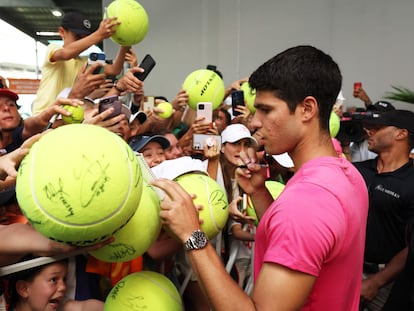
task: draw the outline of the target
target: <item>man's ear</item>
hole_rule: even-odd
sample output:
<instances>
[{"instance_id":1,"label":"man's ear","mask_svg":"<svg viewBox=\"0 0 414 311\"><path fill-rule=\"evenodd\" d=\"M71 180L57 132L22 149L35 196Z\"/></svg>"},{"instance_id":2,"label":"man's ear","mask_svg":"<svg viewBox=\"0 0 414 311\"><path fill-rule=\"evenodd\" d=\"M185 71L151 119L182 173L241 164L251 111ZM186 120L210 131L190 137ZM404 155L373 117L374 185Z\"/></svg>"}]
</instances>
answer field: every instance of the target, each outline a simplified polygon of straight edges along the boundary
<instances>
[{"instance_id":1,"label":"man's ear","mask_svg":"<svg viewBox=\"0 0 414 311\"><path fill-rule=\"evenodd\" d=\"M63 39L65 35L66 31L62 26L59 26L58 31L60 35L62 38Z\"/></svg>"},{"instance_id":2,"label":"man's ear","mask_svg":"<svg viewBox=\"0 0 414 311\"><path fill-rule=\"evenodd\" d=\"M304 121L308 121L318 115L319 108L316 99L312 96L307 96L300 104L300 111L302 115L302 117Z\"/></svg>"},{"instance_id":3,"label":"man's ear","mask_svg":"<svg viewBox=\"0 0 414 311\"><path fill-rule=\"evenodd\" d=\"M15 285L17 293L21 296L21 297L26 298L29 296L29 283L26 281L22 280L18 280Z\"/></svg>"}]
</instances>

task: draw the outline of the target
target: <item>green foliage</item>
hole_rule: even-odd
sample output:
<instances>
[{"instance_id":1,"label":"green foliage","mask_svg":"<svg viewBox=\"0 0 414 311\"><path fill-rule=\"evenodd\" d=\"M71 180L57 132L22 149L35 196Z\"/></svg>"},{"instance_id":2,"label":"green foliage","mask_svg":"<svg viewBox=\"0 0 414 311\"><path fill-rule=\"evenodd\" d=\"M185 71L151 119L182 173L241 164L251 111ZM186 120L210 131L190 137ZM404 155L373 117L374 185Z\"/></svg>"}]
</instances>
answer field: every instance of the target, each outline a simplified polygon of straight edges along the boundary
<instances>
[{"instance_id":1,"label":"green foliage","mask_svg":"<svg viewBox=\"0 0 414 311\"><path fill-rule=\"evenodd\" d=\"M386 99L394 100L409 103L414 104L414 91L404 87L390 86L395 90L386 93L385 96Z\"/></svg>"}]
</instances>

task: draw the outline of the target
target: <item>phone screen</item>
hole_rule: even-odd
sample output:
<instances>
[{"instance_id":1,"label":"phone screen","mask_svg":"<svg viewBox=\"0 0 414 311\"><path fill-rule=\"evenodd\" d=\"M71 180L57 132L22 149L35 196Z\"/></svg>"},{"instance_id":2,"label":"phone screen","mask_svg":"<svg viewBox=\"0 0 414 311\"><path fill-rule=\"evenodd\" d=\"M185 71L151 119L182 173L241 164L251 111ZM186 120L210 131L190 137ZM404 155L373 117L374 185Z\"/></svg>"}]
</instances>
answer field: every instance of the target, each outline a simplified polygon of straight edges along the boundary
<instances>
[{"instance_id":1,"label":"phone screen","mask_svg":"<svg viewBox=\"0 0 414 311\"><path fill-rule=\"evenodd\" d=\"M143 110L144 112L149 111L147 110L153 111L153 109L155 104L155 100L154 96L146 96L146 97L143 103Z\"/></svg>"}]
</instances>

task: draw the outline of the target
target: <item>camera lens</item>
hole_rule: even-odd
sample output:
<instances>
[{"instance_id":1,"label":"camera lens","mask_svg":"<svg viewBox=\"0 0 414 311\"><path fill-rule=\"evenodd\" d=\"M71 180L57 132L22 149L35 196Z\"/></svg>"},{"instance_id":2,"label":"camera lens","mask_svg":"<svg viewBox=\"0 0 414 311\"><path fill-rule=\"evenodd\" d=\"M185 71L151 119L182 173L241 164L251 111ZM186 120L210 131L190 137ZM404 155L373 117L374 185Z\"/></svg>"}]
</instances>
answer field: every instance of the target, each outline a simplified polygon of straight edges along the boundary
<instances>
[{"instance_id":1,"label":"camera lens","mask_svg":"<svg viewBox=\"0 0 414 311\"><path fill-rule=\"evenodd\" d=\"M204 108L204 104L200 104L199 107L200 110L203 110Z\"/></svg>"},{"instance_id":2,"label":"camera lens","mask_svg":"<svg viewBox=\"0 0 414 311\"><path fill-rule=\"evenodd\" d=\"M98 59L98 54L96 53L91 53L89 58L93 61L99 60Z\"/></svg>"}]
</instances>

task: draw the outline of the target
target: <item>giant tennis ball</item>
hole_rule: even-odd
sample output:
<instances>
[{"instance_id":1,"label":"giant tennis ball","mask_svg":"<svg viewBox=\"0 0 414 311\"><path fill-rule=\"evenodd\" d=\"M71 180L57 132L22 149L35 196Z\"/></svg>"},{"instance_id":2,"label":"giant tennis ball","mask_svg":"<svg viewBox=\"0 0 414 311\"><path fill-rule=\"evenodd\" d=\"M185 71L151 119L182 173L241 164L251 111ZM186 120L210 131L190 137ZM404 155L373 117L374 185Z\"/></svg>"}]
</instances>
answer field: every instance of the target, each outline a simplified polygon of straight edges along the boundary
<instances>
[{"instance_id":1,"label":"giant tennis ball","mask_svg":"<svg viewBox=\"0 0 414 311\"><path fill-rule=\"evenodd\" d=\"M180 176L175 179L182 187L186 191L191 194L197 194L193 202L197 205L202 205L203 209L199 211L199 218L203 220L201 228L211 240L213 238L223 229L227 221L228 215L228 203L225 191L217 182L210 177L206 175L198 173L189 173Z\"/></svg>"},{"instance_id":2,"label":"giant tennis ball","mask_svg":"<svg viewBox=\"0 0 414 311\"><path fill-rule=\"evenodd\" d=\"M256 110L255 106L254 108L254 103L256 95L256 93L255 89L251 88L250 84L247 82L245 82L241 84L240 88L244 93L244 98L251 113L254 113Z\"/></svg>"},{"instance_id":3,"label":"giant tennis ball","mask_svg":"<svg viewBox=\"0 0 414 311\"><path fill-rule=\"evenodd\" d=\"M157 113L157 115L164 119L170 118L173 113L173 107L171 103L167 102L162 102L160 103L156 106L164 111L162 112Z\"/></svg>"},{"instance_id":4,"label":"giant tennis ball","mask_svg":"<svg viewBox=\"0 0 414 311\"><path fill-rule=\"evenodd\" d=\"M134 0L115 0L108 6L104 17L117 17L121 24L115 27L116 31L111 37L113 41L122 46L131 46L140 42L144 39L148 31L149 23L147 14L142 5Z\"/></svg>"},{"instance_id":5,"label":"giant tennis ball","mask_svg":"<svg viewBox=\"0 0 414 311\"><path fill-rule=\"evenodd\" d=\"M107 296L104 306L104 311L136 310L159 311L183 311L184 309L179 292L174 284L165 276L159 273L151 271L140 271L128 275L119 281L112 289Z\"/></svg>"},{"instance_id":6,"label":"giant tennis ball","mask_svg":"<svg viewBox=\"0 0 414 311\"><path fill-rule=\"evenodd\" d=\"M188 102L189 107L195 110L197 109L197 102L211 102L213 106L213 110L217 108L222 102L224 98L225 92L225 86L223 81L219 75L213 71L205 69L201 69L193 72L188 75L185 80L183 84L183 88L187 93L189 97Z\"/></svg>"},{"instance_id":7,"label":"giant tennis ball","mask_svg":"<svg viewBox=\"0 0 414 311\"><path fill-rule=\"evenodd\" d=\"M82 107L81 106L63 105L62 108L70 112L72 114L68 116L62 115L62 119L66 124L81 123L84 119L84 111Z\"/></svg>"},{"instance_id":8,"label":"giant tennis ball","mask_svg":"<svg viewBox=\"0 0 414 311\"><path fill-rule=\"evenodd\" d=\"M274 199L276 199L280 194L283 190L285 186L281 183L276 181L272 181L268 180L269 181L265 181L265 186L269 191L273 198ZM259 221L258 220L255 210L254 206L249 196L248 198L247 211L247 215L255 218L255 225L257 226Z\"/></svg>"},{"instance_id":9,"label":"giant tennis ball","mask_svg":"<svg viewBox=\"0 0 414 311\"><path fill-rule=\"evenodd\" d=\"M114 234L115 240L114 242L90 253L93 256L103 261L110 262L123 262L132 260L145 253L159 235L161 228L161 221L159 216L160 208L160 201L158 195L152 187L144 182L143 191L139 205L134 215L128 223L117 232Z\"/></svg>"},{"instance_id":10,"label":"giant tennis ball","mask_svg":"<svg viewBox=\"0 0 414 311\"><path fill-rule=\"evenodd\" d=\"M329 125L330 134L332 138L336 137L340 129L340 119L338 115L334 112L332 111L330 116Z\"/></svg>"},{"instance_id":11,"label":"giant tennis ball","mask_svg":"<svg viewBox=\"0 0 414 311\"><path fill-rule=\"evenodd\" d=\"M134 213L139 203L142 191L142 177L139 164L131 148L117 135L99 126L83 124L68 124L45 134L32 147L20 165L16 183L16 193L18 202L24 214L35 229L50 239L80 246L92 244L105 240L127 223Z\"/></svg>"}]
</instances>

